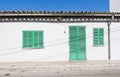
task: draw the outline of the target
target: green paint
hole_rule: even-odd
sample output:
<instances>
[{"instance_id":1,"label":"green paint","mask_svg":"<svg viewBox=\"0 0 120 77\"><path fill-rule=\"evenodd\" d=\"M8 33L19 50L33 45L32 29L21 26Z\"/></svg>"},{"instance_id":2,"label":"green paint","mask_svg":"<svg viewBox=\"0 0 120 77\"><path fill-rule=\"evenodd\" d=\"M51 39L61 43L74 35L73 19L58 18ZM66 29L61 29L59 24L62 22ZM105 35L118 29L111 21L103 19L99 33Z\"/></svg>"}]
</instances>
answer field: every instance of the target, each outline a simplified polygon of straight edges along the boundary
<instances>
[{"instance_id":1,"label":"green paint","mask_svg":"<svg viewBox=\"0 0 120 77\"><path fill-rule=\"evenodd\" d=\"M79 34L80 36L79 31L79 27L75 27L77 28L76 31L76 59L79 60L79 56L81 55L79 55L80 47L79 41L80 39Z\"/></svg>"},{"instance_id":2,"label":"green paint","mask_svg":"<svg viewBox=\"0 0 120 77\"><path fill-rule=\"evenodd\" d=\"M32 34L30 38L29 36L30 41L28 41L33 43L29 45L31 46L30 47L34 48L34 42L35 38L34 37L34 31L30 31L32 32L28 32Z\"/></svg>"},{"instance_id":3,"label":"green paint","mask_svg":"<svg viewBox=\"0 0 120 77\"><path fill-rule=\"evenodd\" d=\"M43 35L43 31L40 31L39 34L40 34L39 41L40 48L44 48L44 44L43 41L44 41L43 37L44 39Z\"/></svg>"},{"instance_id":4,"label":"green paint","mask_svg":"<svg viewBox=\"0 0 120 77\"><path fill-rule=\"evenodd\" d=\"M70 60L86 60L86 34L85 27L81 26L70 26L69 29L69 45L70 55L69 56Z\"/></svg>"},{"instance_id":5,"label":"green paint","mask_svg":"<svg viewBox=\"0 0 120 77\"><path fill-rule=\"evenodd\" d=\"M77 28L73 26L69 27L69 45L70 49L69 47L70 51L70 57L69 55L70 59L71 60L76 60L76 53L77 55L76 50L76 39L77 31L76 33L77 29Z\"/></svg>"},{"instance_id":6,"label":"green paint","mask_svg":"<svg viewBox=\"0 0 120 77\"><path fill-rule=\"evenodd\" d=\"M104 29L102 28L94 28L93 31L94 36L93 34L94 37L93 38L93 45L96 46L103 46L104 44Z\"/></svg>"},{"instance_id":7,"label":"green paint","mask_svg":"<svg viewBox=\"0 0 120 77\"><path fill-rule=\"evenodd\" d=\"M23 31L23 48L43 48L43 31ZM41 39L42 39L42 40L41 41ZM42 43L41 44L41 42L42 42Z\"/></svg>"},{"instance_id":8,"label":"green paint","mask_svg":"<svg viewBox=\"0 0 120 77\"><path fill-rule=\"evenodd\" d=\"M40 32L38 32L38 38L41 38L40 37ZM39 42L41 41L38 39L38 47L40 47Z\"/></svg>"}]
</instances>

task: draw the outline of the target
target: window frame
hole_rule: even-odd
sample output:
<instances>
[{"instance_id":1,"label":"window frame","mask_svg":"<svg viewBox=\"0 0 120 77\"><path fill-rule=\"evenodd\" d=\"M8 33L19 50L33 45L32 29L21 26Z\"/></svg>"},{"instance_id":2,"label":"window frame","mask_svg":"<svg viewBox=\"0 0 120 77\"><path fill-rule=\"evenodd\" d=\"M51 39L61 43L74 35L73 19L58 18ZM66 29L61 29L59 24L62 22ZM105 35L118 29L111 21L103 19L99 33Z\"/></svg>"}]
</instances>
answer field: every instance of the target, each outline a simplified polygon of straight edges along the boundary
<instances>
[{"instance_id":1,"label":"window frame","mask_svg":"<svg viewBox=\"0 0 120 77\"><path fill-rule=\"evenodd\" d=\"M99 46L104 46L104 28L93 28L93 46L97 47L96 46L99 47ZM95 31L96 30L96 32ZM101 30L103 30L101 31ZM96 34L95 34L96 33Z\"/></svg>"},{"instance_id":2,"label":"window frame","mask_svg":"<svg viewBox=\"0 0 120 77\"><path fill-rule=\"evenodd\" d=\"M41 30L39 31L39 30L24 30L22 31L22 47L23 49L41 49L44 48L44 31L41 31ZM35 32L37 32L38 35L37 35L37 41L38 43L37 43L37 46L35 46L36 44L35 45L36 37L35 37ZM26 38L25 38L25 35L24 32L26 32ZM26 39L26 41L23 40ZM25 46L25 43L26 43L26 46ZM31 47L30 44L32 44ZM40 43L42 43L40 44ZM30 34L31 33L31 34ZM32 34L32 35L31 34ZM41 34L41 35L40 35ZM30 35L31 35L31 36ZM29 37L30 36L30 37Z\"/></svg>"}]
</instances>

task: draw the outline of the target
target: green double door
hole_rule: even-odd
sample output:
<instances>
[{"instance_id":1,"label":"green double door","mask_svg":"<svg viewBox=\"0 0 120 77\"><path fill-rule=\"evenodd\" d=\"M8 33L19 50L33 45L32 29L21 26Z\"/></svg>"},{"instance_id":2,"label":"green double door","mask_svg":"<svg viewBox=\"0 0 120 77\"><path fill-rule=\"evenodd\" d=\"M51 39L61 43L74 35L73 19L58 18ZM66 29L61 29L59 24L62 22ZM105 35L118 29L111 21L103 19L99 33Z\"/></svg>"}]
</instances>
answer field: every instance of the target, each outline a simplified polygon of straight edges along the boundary
<instances>
[{"instance_id":1,"label":"green double door","mask_svg":"<svg viewBox=\"0 0 120 77\"><path fill-rule=\"evenodd\" d=\"M69 59L72 60L86 60L86 30L84 26L70 26L69 29Z\"/></svg>"}]
</instances>

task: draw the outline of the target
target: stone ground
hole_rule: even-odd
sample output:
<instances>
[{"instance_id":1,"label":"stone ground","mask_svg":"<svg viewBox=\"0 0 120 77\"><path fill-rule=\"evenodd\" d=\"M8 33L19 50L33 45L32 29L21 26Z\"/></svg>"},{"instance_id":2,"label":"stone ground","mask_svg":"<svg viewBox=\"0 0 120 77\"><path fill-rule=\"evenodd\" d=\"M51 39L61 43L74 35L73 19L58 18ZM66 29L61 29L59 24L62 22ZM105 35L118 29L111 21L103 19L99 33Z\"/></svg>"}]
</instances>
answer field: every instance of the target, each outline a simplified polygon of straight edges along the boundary
<instances>
[{"instance_id":1,"label":"stone ground","mask_svg":"<svg viewBox=\"0 0 120 77\"><path fill-rule=\"evenodd\" d=\"M0 77L120 77L120 61L74 61L70 62L28 62L6 63L1 62L0 65Z\"/></svg>"}]
</instances>

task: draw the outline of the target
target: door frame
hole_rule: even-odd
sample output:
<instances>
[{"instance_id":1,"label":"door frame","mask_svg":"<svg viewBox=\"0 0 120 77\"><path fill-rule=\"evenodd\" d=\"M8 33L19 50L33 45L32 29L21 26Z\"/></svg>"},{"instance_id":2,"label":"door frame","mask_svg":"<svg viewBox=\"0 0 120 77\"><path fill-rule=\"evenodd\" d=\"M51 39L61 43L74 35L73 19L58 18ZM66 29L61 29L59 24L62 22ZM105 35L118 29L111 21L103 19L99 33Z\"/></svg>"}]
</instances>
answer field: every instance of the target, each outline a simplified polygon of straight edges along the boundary
<instances>
[{"instance_id":1,"label":"door frame","mask_svg":"<svg viewBox=\"0 0 120 77\"><path fill-rule=\"evenodd\" d=\"M72 25L70 26L69 27L69 60L86 60L87 59L86 56L86 26L84 26L74 25L76 26ZM78 54L80 51L75 51L75 53L72 53L71 52L70 48L71 50L70 45L70 38L71 40L70 36L71 38L70 33L70 27L76 27L76 33L77 35L76 36L80 35L79 30L79 28L84 28L84 37L85 41L84 39L85 47L84 51L85 50L83 53L80 53L85 55L82 56L85 57L80 59L80 54ZM80 44L77 40L76 42L76 49L79 49L79 44ZM72 54L74 54L74 57L76 54L76 59L73 59L71 58ZM75 39L79 39L81 37L75 37Z\"/></svg>"}]
</instances>

